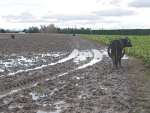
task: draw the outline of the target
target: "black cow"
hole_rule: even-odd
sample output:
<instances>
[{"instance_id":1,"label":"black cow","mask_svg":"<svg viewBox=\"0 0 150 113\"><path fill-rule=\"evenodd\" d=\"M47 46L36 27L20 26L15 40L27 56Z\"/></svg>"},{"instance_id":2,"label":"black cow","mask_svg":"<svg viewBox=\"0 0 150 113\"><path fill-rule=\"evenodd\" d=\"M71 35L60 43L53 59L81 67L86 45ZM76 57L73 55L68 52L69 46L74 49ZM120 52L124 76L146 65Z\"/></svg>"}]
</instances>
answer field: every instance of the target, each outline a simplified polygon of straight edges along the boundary
<instances>
[{"instance_id":1,"label":"black cow","mask_svg":"<svg viewBox=\"0 0 150 113\"><path fill-rule=\"evenodd\" d=\"M15 35L10 35L13 40L15 37Z\"/></svg>"},{"instance_id":2,"label":"black cow","mask_svg":"<svg viewBox=\"0 0 150 113\"><path fill-rule=\"evenodd\" d=\"M132 45L129 38L127 37L123 39L118 40L120 39L116 39L111 41L107 51L110 58L112 59L113 63L113 69L117 69L118 67L118 61L119 63L120 68L121 66L121 59L124 55L125 53L125 49L123 48L128 47L132 47Z\"/></svg>"}]
</instances>

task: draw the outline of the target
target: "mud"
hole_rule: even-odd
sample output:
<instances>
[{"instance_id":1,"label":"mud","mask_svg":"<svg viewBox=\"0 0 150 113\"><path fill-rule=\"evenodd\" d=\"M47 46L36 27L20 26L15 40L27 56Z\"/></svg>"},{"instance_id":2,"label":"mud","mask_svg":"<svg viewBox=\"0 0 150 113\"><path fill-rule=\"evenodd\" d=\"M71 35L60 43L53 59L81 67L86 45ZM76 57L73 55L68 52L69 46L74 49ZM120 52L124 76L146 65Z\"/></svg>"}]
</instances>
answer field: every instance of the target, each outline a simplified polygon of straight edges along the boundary
<instances>
[{"instance_id":1,"label":"mud","mask_svg":"<svg viewBox=\"0 0 150 113\"><path fill-rule=\"evenodd\" d=\"M108 56L106 51L107 47L104 45L94 41L89 40L75 36L69 35L16 35L15 39L11 40L0 40L0 87L0 112L4 113L8 112L9 113L48 113L46 112L53 113L125 113L132 112L137 103L135 99L134 87L131 82L128 78L133 74L128 72L128 68L132 68L127 64L135 59L125 56L122 60L122 68L116 70L112 70L111 65L111 60Z\"/></svg>"}]
</instances>

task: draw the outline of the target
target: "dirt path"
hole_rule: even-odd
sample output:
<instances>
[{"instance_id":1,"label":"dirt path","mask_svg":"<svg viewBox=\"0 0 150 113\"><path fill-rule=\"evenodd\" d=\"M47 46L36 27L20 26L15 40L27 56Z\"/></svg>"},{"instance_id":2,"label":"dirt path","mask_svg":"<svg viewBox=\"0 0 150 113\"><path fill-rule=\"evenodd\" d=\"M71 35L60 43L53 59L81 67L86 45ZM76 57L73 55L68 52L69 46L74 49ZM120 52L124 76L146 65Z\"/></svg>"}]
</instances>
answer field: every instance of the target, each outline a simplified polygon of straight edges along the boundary
<instances>
[{"instance_id":1,"label":"dirt path","mask_svg":"<svg viewBox=\"0 0 150 113\"><path fill-rule=\"evenodd\" d=\"M123 67L115 71L111 69L111 61L108 57L106 51L107 47L97 42L89 40L75 36L67 35L17 35L15 39L7 40L0 40L0 52L1 50L0 59L0 87L0 112L16 113L48 113L46 112L55 113L125 113L136 112L135 109L137 106L142 112L143 108L137 105L137 101L135 97L134 86L129 78L134 74L128 72L132 68L129 62L134 62L134 59L127 57L127 56L122 59L122 65Z\"/></svg>"}]
</instances>

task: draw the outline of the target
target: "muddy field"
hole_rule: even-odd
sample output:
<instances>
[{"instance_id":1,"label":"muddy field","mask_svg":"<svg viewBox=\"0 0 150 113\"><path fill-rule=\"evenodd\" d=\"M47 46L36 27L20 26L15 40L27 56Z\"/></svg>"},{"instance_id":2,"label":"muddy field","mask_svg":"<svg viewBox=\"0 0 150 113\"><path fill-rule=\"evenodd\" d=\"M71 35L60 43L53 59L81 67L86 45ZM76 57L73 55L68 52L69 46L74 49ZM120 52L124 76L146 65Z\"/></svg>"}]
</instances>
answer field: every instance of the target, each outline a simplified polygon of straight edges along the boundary
<instances>
[{"instance_id":1,"label":"muddy field","mask_svg":"<svg viewBox=\"0 0 150 113\"><path fill-rule=\"evenodd\" d=\"M94 41L89 40L75 36L69 35L16 35L15 39L0 40L0 112L5 113L63 113L125 113L138 112L134 109L137 107L140 113L144 108L138 105L138 101L134 92L135 88L129 79L134 74L127 71L132 69L130 62L134 62L134 58L126 56L122 59L122 67L118 70L112 70L111 65L111 59L109 59L106 50L107 46ZM4 35L0 35L3 36L8 37L10 36ZM146 111L149 108L145 108Z\"/></svg>"}]
</instances>

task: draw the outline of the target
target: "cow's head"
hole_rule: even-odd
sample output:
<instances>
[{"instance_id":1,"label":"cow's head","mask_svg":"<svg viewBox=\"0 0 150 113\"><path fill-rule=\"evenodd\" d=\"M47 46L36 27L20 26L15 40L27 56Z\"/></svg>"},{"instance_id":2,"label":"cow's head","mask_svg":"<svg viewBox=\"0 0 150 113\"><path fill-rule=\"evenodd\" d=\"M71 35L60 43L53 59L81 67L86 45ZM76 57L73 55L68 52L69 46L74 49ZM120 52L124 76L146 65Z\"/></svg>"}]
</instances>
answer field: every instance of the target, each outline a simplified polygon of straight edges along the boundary
<instances>
[{"instance_id":1,"label":"cow's head","mask_svg":"<svg viewBox=\"0 0 150 113\"><path fill-rule=\"evenodd\" d=\"M127 36L125 39L124 37L125 43L125 47L132 47L132 45L129 38Z\"/></svg>"}]
</instances>

